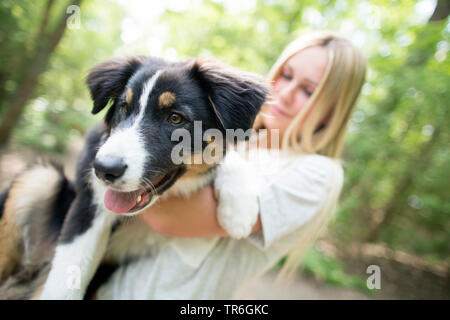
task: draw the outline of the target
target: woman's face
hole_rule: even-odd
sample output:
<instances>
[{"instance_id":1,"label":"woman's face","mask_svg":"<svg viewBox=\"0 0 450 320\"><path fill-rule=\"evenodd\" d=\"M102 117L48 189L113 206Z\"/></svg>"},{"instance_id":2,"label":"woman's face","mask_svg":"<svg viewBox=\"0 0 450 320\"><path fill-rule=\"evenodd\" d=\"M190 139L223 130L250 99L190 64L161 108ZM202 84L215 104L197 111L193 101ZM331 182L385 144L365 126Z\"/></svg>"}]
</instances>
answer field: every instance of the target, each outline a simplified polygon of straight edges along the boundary
<instances>
[{"instance_id":1,"label":"woman's face","mask_svg":"<svg viewBox=\"0 0 450 320\"><path fill-rule=\"evenodd\" d=\"M269 111L266 111L270 116L262 118L266 129L279 129L281 136L287 128L290 122L306 104L325 74L328 58L326 49L319 46L305 48L287 60L282 67L279 75L274 79L273 88L273 100L269 107Z\"/></svg>"}]
</instances>

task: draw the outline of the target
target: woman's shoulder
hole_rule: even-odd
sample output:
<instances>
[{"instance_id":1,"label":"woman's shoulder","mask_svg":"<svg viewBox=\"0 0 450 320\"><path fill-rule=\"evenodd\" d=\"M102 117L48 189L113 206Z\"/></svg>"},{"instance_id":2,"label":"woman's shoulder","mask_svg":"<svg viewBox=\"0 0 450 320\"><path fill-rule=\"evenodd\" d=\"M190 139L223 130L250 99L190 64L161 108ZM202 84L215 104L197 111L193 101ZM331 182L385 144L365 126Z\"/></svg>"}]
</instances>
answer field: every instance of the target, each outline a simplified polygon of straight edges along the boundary
<instances>
[{"instance_id":1,"label":"woman's shoulder","mask_svg":"<svg viewBox=\"0 0 450 320\"><path fill-rule=\"evenodd\" d=\"M313 154L302 154L289 150L274 150L263 152L259 151L255 152L256 156L251 157L251 161L263 176L278 185L297 185L303 183L307 185L317 185L317 187L328 187L334 181L340 181L343 177L343 170L340 161L323 155Z\"/></svg>"},{"instance_id":2,"label":"woman's shoulder","mask_svg":"<svg viewBox=\"0 0 450 320\"><path fill-rule=\"evenodd\" d=\"M334 159L323 155L315 154L306 154L298 157L296 162L309 167L312 169L316 169L318 170L322 169L324 170L341 169L342 171L342 165L340 159Z\"/></svg>"},{"instance_id":3,"label":"woman's shoulder","mask_svg":"<svg viewBox=\"0 0 450 320\"><path fill-rule=\"evenodd\" d=\"M331 174L336 171L340 171L343 172L343 168L340 159L334 159L323 155L315 154L305 154L301 155L297 155L296 157L292 157L291 164L292 162L293 167L297 169L326 174Z\"/></svg>"},{"instance_id":4,"label":"woman's shoulder","mask_svg":"<svg viewBox=\"0 0 450 320\"><path fill-rule=\"evenodd\" d=\"M286 168L284 177L290 179L291 177L297 180L301 179L309 184L314 184L314 185L328 188L331 184L337 183L341 184L344 173L340 159L333 159L324 155L312 154L305 154L296 157L291 161L291 165Z\"/></svg>"}]
</instances>

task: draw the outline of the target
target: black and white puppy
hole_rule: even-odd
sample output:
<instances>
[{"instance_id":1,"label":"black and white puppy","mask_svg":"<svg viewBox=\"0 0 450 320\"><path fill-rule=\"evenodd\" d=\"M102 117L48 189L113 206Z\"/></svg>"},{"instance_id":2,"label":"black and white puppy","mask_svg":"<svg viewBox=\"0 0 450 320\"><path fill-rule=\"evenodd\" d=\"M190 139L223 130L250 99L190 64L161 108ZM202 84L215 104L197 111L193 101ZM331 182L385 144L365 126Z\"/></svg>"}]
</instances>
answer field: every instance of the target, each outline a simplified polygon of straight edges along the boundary
<instances>
[{"instance_id":1,"label":"black and white puppy","mask_svg":"<svg viewBox=\"0 0 450 320\"><path fill-rule=\"evenodd\" d=\"M174 194L188 195L213 180L217 170L216 164L173 163L173 149L179 142L172 139L173 130L183 128L192 135L191 152L182 155L184 159L191 159L211 145L211 141L202 141L200 145L195 143L194 122L201 121L202 132L211 129L220 130L225 138L227 129L249 129L266 97L266 87L259 78L251 74L242 72L210 60L193 60L177 63L170 63L159 59L137 56L102 63L92 69L87 81L94 103L92 112L95 114L108 107L104 123L91 130L87 137L86 145L79 158L76 181L76 196L65 218L54 253L49 274L40 295L40 299L82 299L89 284L101 261L106 258L119 263L142 255L150 250L149 245L143 240L145 231L136 222L124 223L128 216L136 215L153 204L159 197ZM239 203L234 202L226 205L223 216L218 218L230 234L237 237L248 235L256 220L258 207L239 207ZM77 269L81 278L75 286L67 286L68 273ZM212 142L220 153L226 151L226 140ZM242 196L239 187L233 186L234 192ZM222 205L228 201L225 196L220 198ZM241 214L241 218L226 216ZM218 167L228 165L226 161ZM236 168L234 163L228 170Z\"/></svg>"}]
</instances>

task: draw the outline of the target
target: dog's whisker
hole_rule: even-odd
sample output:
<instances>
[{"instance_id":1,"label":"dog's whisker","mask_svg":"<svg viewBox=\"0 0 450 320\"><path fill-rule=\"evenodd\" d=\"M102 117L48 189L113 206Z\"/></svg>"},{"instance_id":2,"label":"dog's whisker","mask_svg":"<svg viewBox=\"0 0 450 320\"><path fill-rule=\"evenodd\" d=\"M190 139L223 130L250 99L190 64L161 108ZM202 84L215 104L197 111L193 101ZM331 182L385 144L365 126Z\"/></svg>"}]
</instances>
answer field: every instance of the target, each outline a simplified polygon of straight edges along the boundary
<instances>
[{"instance_id":1,"label":"dog's whisker","mask_svg":"<svg viewBox=\"0 0 450 320\"><path fill-rule=\"evenodd\" d=\"M144 184L150 188L152 193L156 193L156 189L151 181L144 177L142 179Z\"/></svg>"}]
</instances>

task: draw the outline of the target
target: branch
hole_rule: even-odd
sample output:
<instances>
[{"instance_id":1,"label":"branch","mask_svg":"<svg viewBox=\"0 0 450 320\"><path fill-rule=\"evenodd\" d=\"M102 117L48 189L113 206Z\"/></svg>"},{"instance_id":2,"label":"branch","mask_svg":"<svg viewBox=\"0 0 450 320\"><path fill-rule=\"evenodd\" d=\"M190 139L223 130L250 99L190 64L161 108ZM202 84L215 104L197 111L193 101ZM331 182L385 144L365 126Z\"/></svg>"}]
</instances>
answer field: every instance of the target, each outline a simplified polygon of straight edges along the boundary
<instances>
[{"instance_id":1,"label":"branch","mask_svg":"<svg viewBox=\"0 0 450 320\"><path fill-rule=\"evenodd\" d=\"M47 35L47 40L48 48L50 52L54 50L54 49L61 39L66 29L67 17L65 10L60 17L60 19L52 33ZM79 6L82 1L83 0L73 0L71 4L71 5L75 5ZM51 1L53 0L48 0Z\"/></svg>"},{"instance_id":2,"label":"branch","mask_svg":"<svg viewBox=\"0 0 450 320\"><path fill-rule=\"evenodd\" d=\"M45 33L45 31L46 27L47 27L51 9L54 4L54 0L48 0L43 15L39 29L38 35L37 39Z\"/></svg>"},{"instance_id":3,"label":"branch","mask_svg":"<svg viewBox=\"0 0 450 320\"><path fill-rule=\"evenodd\" d=\"M450 13L450 2L447 0L438 0L434 11L430 19L428 20L433 21L438 21L446 19Z\"/></svg>"},{"instance_id":4,"label":"branch","mask_svg":"<svg viewBox=\"0 0 450 320\"><path fill-rule=\"evenodd\" d=\"M381 221L371 229L367 238L367 242L373 242L377 241L382 230L387 226L403 204L400 199L402 199L402 195L406 193L408 189L414 184L414 177L417 172L423 172L428 166L432 159L432 150L440 135L440 128L437 127L430 140L422 145L416 154L416 157L410 159L406 166L403 174L396 186L394 192L384 209L384 215Z\"/></svg>"}]
</instances>

